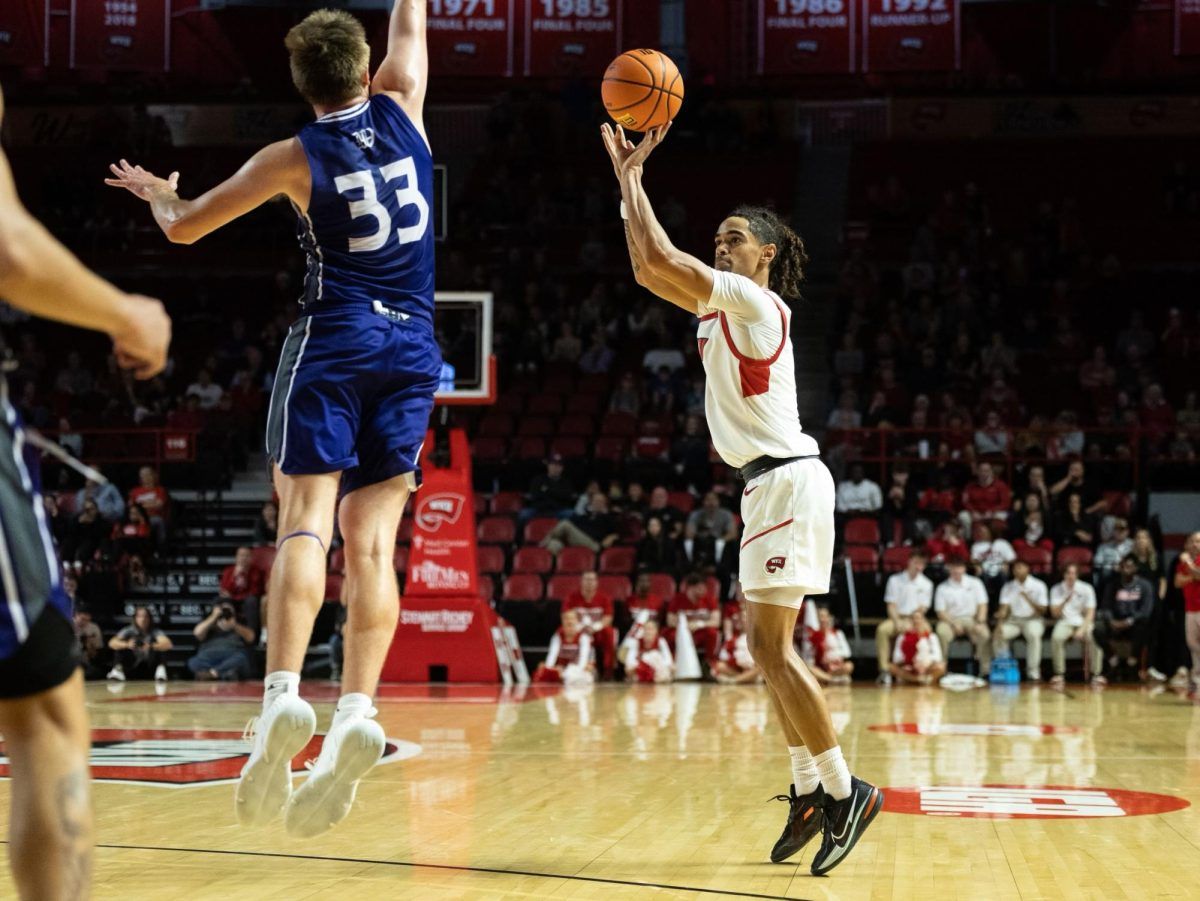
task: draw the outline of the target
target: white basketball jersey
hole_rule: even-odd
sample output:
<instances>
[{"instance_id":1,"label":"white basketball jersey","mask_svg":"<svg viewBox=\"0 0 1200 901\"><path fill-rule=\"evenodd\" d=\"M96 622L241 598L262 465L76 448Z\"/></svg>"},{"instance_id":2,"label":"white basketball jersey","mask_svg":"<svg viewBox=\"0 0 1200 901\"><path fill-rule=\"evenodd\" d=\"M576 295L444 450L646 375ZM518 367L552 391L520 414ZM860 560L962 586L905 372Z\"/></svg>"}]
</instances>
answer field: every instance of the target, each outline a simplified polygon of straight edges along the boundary
<instances>
[{"instance_id":1,"label":"white basketball jersey","mask_svg":"<svg viewBox=\"0 0 1200 901\"><path fill-rule=\"evenodd\" d=\"M728 465L739 468L763 455L780 458L819 454L817 442L802 430L798 414L793 348L790 338L790 311L778 296L741 275L713 269L714 283L711 298L698 301L699 327L698 331L699 351L706 374L706 414L712 441L718 453Z\"/></svg>"}]
</instances>

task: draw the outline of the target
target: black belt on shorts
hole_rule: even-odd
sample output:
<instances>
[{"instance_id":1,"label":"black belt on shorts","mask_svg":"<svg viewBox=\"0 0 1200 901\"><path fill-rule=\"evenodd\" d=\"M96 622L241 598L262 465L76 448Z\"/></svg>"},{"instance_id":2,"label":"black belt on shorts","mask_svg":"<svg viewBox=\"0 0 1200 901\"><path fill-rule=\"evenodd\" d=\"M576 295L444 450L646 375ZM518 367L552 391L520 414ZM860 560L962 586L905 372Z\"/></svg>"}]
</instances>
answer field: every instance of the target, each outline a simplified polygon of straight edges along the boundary
<instances>
[{"instance_id":1,"label":"black belt on shorts","mask_svg":"<svg viewBox=\"0 0 1200 901\"><path fill-rule=\"evenodd\" d=\"M819 459L819 454L797 456L786 458L776 458L768 456L762 456L741 467L739 471L742 481L747 482L770 471L798 460L813 459Z\"/></svg>"}]
</instances>

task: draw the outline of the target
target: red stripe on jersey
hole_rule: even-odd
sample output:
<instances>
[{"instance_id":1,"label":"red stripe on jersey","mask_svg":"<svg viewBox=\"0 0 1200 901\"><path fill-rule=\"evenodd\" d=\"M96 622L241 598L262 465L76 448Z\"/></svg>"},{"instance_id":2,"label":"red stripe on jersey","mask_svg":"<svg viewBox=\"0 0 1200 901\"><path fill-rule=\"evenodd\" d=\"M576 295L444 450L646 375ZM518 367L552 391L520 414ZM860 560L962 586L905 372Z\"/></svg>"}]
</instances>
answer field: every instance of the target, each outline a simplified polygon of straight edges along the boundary
<instances>
[{"instance_id":1,"label":"red stripe on jersey","mask_svg":"<svg viewBox=\"0 0 1200 901\"><path fill-rule=\"evenodd\" d=\"M787 316L784 308L769 292L765 292L776 305L780 312L782 338L779 346L772 356L765 358L756 358L743 354L737 349L730 330L727 317L724 312L720 312L719 316L723 332L731 351L739 363L739 374L743 398L768 393L770 385L770 366L777 361L786 345L788 334Z\"/></svg>"},{"instance_id":2,"label":"red stripe on jersey","mask_svg":"<svg viewBox=\"0 0 1200 901\"><path fill-rule=\"evenodd\" d=\"M709 321L717 317L718 313L714 312L713 313L707 314L703 316L700 316L698 321L701 322Z\"/></svg>"},{"instance_id":3,"label":"red stripe on jersey","mask_svg":"<svg viewBox=\"0 0 1200 901\"><path fill-rule=\"evenodd\" d=\"M703 360L703 356L706 345L710 339L708 338L698 338L699 353L701 360Z\"/></svg>"},{"instance_id":4,"label":"red stripe on jersey","mask_svg":"<svg viewBox=\"0 0 1200 901\"><path fill-rule=\"evenodd\" d=\"M747 545L760 538L768 534L791 524L794 522L794 517L789 519L756 534L742 543L741 548L744 549Z\"/></svg>"}]
</instances>

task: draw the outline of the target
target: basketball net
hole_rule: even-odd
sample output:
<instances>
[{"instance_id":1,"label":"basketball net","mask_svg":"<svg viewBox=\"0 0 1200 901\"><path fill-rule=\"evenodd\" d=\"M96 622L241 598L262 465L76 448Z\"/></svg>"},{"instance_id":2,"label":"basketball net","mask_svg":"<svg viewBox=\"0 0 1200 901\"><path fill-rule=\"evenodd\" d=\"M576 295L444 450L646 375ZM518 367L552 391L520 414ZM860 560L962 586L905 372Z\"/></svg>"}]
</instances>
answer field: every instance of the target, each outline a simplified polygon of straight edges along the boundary
<instances>
[{"instance_id":1,"label":"basketball net","mask_svg":"<svg viewBox=\"0 0 1200 901\"><path fill-rule=\"evenodd\" d=\"M676 632L676 679L680 680L693 679L699 679L703 676L700 663L693 639L685 616L680 615Z\"/></svg>"}]
</instances>

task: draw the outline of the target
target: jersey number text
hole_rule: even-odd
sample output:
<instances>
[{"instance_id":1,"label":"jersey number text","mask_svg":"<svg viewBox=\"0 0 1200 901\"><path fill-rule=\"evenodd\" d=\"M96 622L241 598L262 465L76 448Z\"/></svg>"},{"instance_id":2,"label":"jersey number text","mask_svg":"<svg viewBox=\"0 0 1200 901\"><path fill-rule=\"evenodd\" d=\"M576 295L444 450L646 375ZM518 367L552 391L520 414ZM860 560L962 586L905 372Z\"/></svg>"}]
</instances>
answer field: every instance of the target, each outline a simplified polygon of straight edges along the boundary
<instances>
[{"instance_id":1,"label":"jersey number text","mask_svg":"<svg viewBox=\"0 0 1200 901\"><path fill-rule=\"evenodd\" d=\"M379 250L385 245L392 229L392 219L387 209L378 199L373 171L368 169L339 176L333 181L337 190L342 196L356 189L362 190L361 200L348 199L350 215L355 219L366 216L372 216L377 222L377 230L370 235L349 238L349 252L367 252ZM400 244L412 243L423 238L429 223L429 205L419 191L415 166L412 156L381 166L378 172L384 184L400 179L404 180L404 186L394 191L400 207L415 206L418 211L418 221L412 226L397 228L396 234Z\"/></svg>"}]
</instances>

